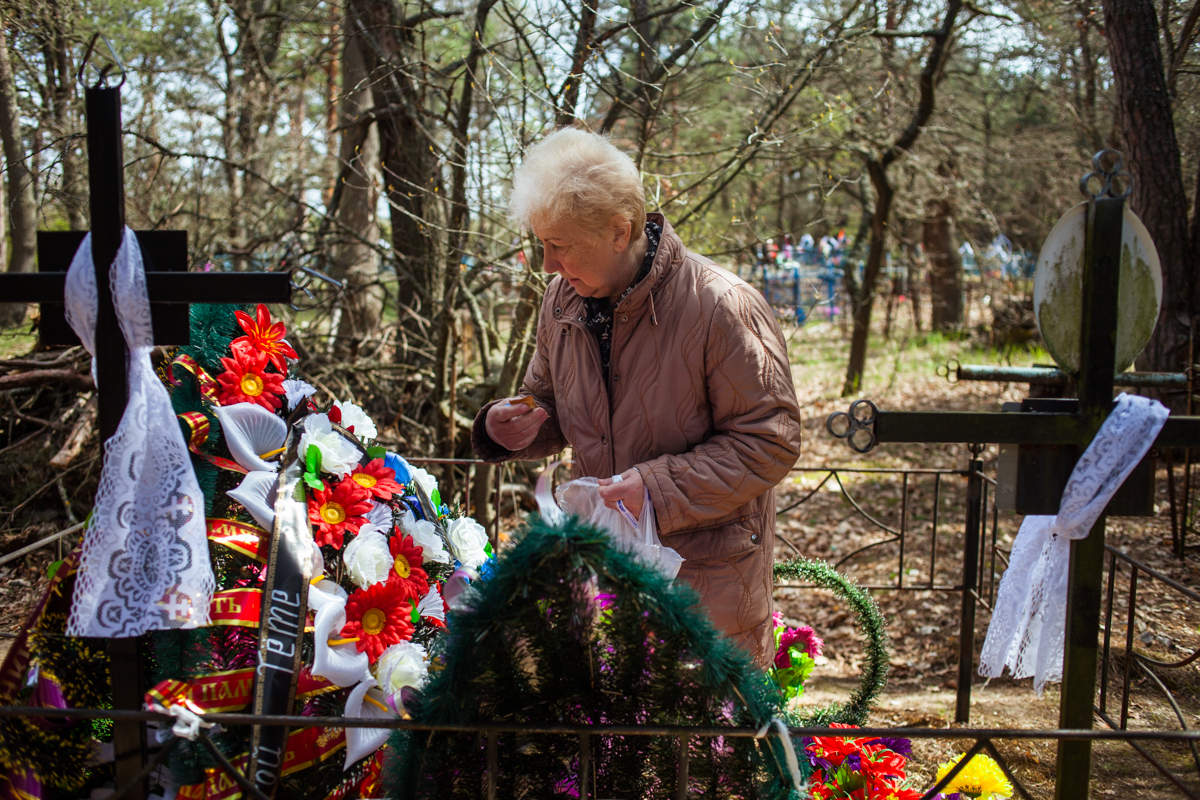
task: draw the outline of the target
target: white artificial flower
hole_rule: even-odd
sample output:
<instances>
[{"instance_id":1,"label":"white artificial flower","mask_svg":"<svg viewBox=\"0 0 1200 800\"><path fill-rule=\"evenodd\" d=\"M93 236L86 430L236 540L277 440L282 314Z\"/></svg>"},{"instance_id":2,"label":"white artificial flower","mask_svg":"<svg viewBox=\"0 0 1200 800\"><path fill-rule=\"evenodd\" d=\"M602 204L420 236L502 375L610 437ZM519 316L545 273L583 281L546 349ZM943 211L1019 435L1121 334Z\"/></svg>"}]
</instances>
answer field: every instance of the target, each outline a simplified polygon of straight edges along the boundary
<instances>
[{"instance_id":1,"label":"white artificial flower","mask_svg":"<svg viewBox=\"0 0 1200 800\"><path fill-rule=\"evenodd\" d=\"M373 501L372 509L366 516L367 521L375 528L386 535L390 535L393 527L393 513L391 508L385 504L378 501Z\"/></svg>"},{"instance_id":2,"label":"white artificial flower","mask_svg":"<svg viewBox=\"0 0 1200 800\"><path fill-rule=\"evenodd\" d=\"M447 539L454 555L464 566L475 568L487 561L488 556L485 550L488 541L485 529L474 520L468 517L463 517L450 521L447 527Z\"/></svg>"},{"instance_id":3,"label":"white artificial flower","mask_svg":"<svg viewBox=\"0 0 1200 800\"><path fill-rule=\"evenodd\" d=\"M357 650L357 643L342 641L340 633L348 621L345 610L346 598L332 592L327 593L321 590L322 601L314 616L314 660L311 670L314 676L326 678L339 687L353 686L363 680L370 679L368 654ZM329 583L336 587L331 581L320 581L321 584Z\"/></svg>"},{"instance_id":4,"label":"white artificial flower","mask_svg":"<svg viewBox=\"0 0 1200 800\"><path fill-rule=\"evenodd\" d=\"M433 618L445 623L446 620L445 609L442 597L435 586L430 586L429 590L417 606L417 610L420 616Z\"/></svg>"},{"instance_id":5,"label":"white artificial flower","mask_svg":"<svg viewBox=\"0 0 1200 800\"><path fill-rule=\"evenodd\" d=\"M362 589L387 580L394 563L386 537L369 526L363 526L354 540L347 545L343 552L343 562L352 581Z\"/></svg>"},{"instance_id":6,"label":"white artificial flower","mask_svg":"<svg viewBox=\"0 0 1200 800\"><path fill-rule=\"evenodd\" d=\"M289 379L282 382L282 386L286 393L287 409L289 412L295 409L300 402L316 393L317 389L304 381L295 379Z\"/></svg>"},{"instance_id":7,"label":"white artificial flower","mask_svg":"<svg viewBox=\"0 0 1200 800\"><path fill-rule=\"evenodd\" d=\"M443 540L434 524L426 520L415 520L414 516L410 510L406 509L402 513L400 524L401 530L407 535L412 537L414 544L422 548L422 560L426 561L449 564L451 560L450 555L445 548Z\"/></svg>"},{"instance_id":8,"label":"white artificial flower","mask_svg":"<svg viewBox=\"0 0 1200 800\"><path fill-rule=\"evenodd\" d=\"M321 471L340 476L350 473L359 463L361 454L357 447L342 435L333 430L327 414L310 414L304 421L304 431L299 444L299 454L302 459L306 457L309 445L316 445L321 453Z\"/></svg>"},{"instance_id":9,"label":"white artificial flower","mask_svg":"<svg viewBox=\"0 0 1200 800\"><path fill-rule=\"evenodd\" d=\"M382 690L397 699L403 687L422 688L428 677L428 656L424 646L410 641L405 641L389 646L380 656L376 664L377 682Z\"/></svg>"},{"instance_id":10,"label":"white artificial flower","mask_svg":"<svg viewBox=\"0 0 1200 800\"><path fill-rule=\"evenodd\" d=\"M364 442L373 439L377 436L377 430L375 424L362 408L355 404L347 401L335 403L342 413L341 426L352 433Z\"/></svg>"},{"instance_id":11,"label":"white artificial flower","mask_svg":"<svg viewBox=\"0 0 1200 800\"><path fill-rule=\"evenodd\" d=\"M387 698L377 686L375 679L369 674L353 689L346 701L343 714L346 718L389 719L396 715L385 703ZM346 727L345 731L346 747L344 770L348 770L353 764L374 752L386 743L391 731L384 728Z\"/></svg>"},{"instance_id":12,"label":"white artificial flower","mask_svg":"<svg viewBox=\"0 0 1200 800\"><path fill-rule=\"evenodd\" d=\"M410 465L409 466L412 480L416 482L432 502L433 493L438 490L438 484L436 479L427 470Z\"/></svg>"}]
</instances>

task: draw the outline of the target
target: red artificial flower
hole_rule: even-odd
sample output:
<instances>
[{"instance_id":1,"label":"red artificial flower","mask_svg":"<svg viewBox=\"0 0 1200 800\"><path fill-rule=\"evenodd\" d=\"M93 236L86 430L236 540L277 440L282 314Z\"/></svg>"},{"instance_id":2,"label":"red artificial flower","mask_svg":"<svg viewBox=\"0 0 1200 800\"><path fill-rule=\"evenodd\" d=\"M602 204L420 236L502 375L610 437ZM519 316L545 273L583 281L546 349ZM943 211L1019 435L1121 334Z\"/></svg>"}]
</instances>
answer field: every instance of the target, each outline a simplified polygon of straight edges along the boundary
<instances>
[{"instance_id":1,"label":"red artificial flower","mask_svg":"<svg viewBox=\"0 0 1200 800\"><path fill-rule=\"evenodd\" d=\"M413 538L398 531L389 539L389 547L394 560L393 569L387 581L399 585L408 597L418 603L428 591L428 574L421 568L423 549L414 543Z\"/></svg>"},{"instance_id":2,"label":"red artificial flower","mask_svg":"<svg viewBox=\"0 0 1200 800\"><path fill-rule=\"evenodd\" d=\"M835 796L835 790L827 784L822 781L816 781L814 775L814 781L810 784L809 788L811 800L832 800Z\"/></svg>"},{"instance_id":3,"label":"red artificial flower","mask_svg":"<svg viewBox=\"0 0 1200 800\"><path fill-rule=\"evenodd\" d=\"M894 787L882 783L871 788L869 796L869 800L920 800L924 796L923 792L909 788Z\"/></svg>"},{"instance_id":4,"label":"red artificial flower","mask_svg":"<svg viewBox=\"0 0 1200 800\"><path fill-rule=\"evenodd\" d=\"M223 405L245 402L258 404L270 411L278 411L282 405L281 396L287 394L282 386L283 375L266 371L268 360L267 355L242 347L234 347L232 351L233 358L223 357L219 360L226 370L216 378L220 386L217 398L218 402Z\"/></svg>"},{"instance_id":5,"label":"red artificial flower","mask_svg":"<svg viewBox=\"0 0 1200 800\"><path fill-rule=\"evenodd\" d=\"M861 742L866 740L847 739L840 737L813 737L811 743L806 746L806 750L816 757L821 758L829 762L831 766L838 767L849 755L862 752ZM857 727L834 723L830 727Z\"/></svg>"},{"instance_id":6,"label":"red artificial flower","mask_svg":"<svg viewBox=\"0 0 1200 800\"><path fill-rule=\"evenodd\" d=\"M356 467L349 478L365 489L375 498L386 501L391 499L394 494L403 495L403 488L395 481L395 471L384 466L384 459L378 458Z\"/></svg>"},{"instance_id":7,"label":"red artificial flower","mask_svg":"<svg viewBox=\"0 0 1200 800\"><path fill-rule=\"evenodd\" d=\"M368 654L369 661L372 665L388 647L411 638L416 628L411 621L413 602L404 595L404 591L399 585L389 581L375 584L363 590L359 590L350 595L346 604L347 622L340 634L343 638L356 639L357 650Z\"/></svg>"},{"instance_id":8,"label":"red artificial flower","mask_svg":"<svg viewBox=\"0 0 1200 800\"><path fill-rule=\"evenodd\" d=\"M283 338L286 334L286 328L282 322L272 322L269 312L265 305L258 304L255 319L241 311L235 311L238 322L247 335L232 340L231 347L236 350L242 348L259 352L267 356L272 364L284 375L287 371L286 357L294 359L298 358L297 354Z\"/></svg>"},{"instance_id":9,"label":"red artificial flower","mask_svg":"<svg viewBox=\"0 0 1200 800\"><path fill-rule=\"evenodd\" d=\"M318 545L329 545L341 549L346 529L356 533L366 521L365 516L372 508L369 493L355 482L348 480L342 480L325 489L314 490L308 503L310 520L316 528L315 539Z\"/></svg>"},{"instance_id":10,"label":"red artificial flower","mask_svg":"<svg viewBox=\"0 0 1200 800\"><path fill-rule=\"evenodd\" d=\"M903 779L905 776L906 758L890 751L875 752L870 758L862 758L860 772L865 775L874 778L884 778L889 777Z\"/></svg>"}]
</instances>

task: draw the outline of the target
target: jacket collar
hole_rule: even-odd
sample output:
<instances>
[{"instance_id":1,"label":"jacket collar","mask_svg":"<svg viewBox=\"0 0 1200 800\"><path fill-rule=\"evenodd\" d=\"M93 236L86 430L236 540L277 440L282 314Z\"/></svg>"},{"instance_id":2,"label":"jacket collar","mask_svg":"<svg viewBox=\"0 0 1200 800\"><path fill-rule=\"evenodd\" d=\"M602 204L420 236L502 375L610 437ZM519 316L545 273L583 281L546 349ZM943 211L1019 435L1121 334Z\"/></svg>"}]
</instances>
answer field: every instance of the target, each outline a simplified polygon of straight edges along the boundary
<instances>
[{"instance_id":1,"label":"jacket collar","mask_svg":"<svg viewBox=\"0 0 1200 800\"><path fill-rule=\"evenodd\" d=\"M659 213L649 213L646 218L662 227L662 235L650 271L637 285L632 292L621 301L614 310L635 311L644 305L661 284L668 280L682 261L685 251L681 240L665 217ZM584 316L583 298L556 275L555 281L559 283L555 312L555 319L577 320Z\"/></svg>"}]
</instances>

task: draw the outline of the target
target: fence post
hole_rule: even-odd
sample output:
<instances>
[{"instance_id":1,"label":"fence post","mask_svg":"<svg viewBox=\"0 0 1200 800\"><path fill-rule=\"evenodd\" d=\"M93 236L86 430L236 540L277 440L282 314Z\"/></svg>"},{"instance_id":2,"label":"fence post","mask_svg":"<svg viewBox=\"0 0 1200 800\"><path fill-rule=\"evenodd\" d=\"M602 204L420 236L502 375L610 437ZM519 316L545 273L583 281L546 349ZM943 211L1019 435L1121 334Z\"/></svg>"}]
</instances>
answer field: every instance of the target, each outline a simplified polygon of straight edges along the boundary
<instances>
[{"instance_id":1,"label":"fence post","mask_svg":"<svg viewBox=\"0 0 1200 800\"><path fill-rule=\"evenodd\" d=\"M676 800L687 800L688 796L689 766L689 736L679 736L677 740L678 744L678 764L677 779Z\"/></svg>"},{"instance_id":2,"label":"fence post","mask_svg":"<svg viewBox=\"0 0 1200 800\"><path fill-rule=\"evenodd\" d=\"M983 461L978 457L982 451L982 445L970 445L973 457L969 462L968 472L967 511L961 581L962 596L961 603L959 649L959 660L955 720L959 723L969 722L970 710L971 684L974 664L976 596L975 591L978 581L979 549L984 512L983 505Z\"/></svg>"}]
</instances>

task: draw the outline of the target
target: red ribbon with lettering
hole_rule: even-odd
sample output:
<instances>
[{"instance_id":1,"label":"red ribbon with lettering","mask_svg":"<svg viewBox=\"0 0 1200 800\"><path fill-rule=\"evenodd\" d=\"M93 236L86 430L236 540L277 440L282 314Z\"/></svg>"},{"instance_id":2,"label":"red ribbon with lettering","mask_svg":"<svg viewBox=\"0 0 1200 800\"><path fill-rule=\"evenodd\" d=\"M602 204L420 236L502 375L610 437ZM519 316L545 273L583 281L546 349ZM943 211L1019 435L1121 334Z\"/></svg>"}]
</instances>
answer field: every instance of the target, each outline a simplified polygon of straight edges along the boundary
<instances>
[{"instance_id":1,"label":"red ribbon with lettering","mask_svg":"<svg viewBox=\"0 0 1200 800\"><path fill-rule=\"evenodd\" d=\"M251 699L254 677L254 668L213 673L196 677L189 681L165 680L151 688L145 695L146 705L157 704L169 709L173 705L182 704L195 713L214 713L238 711L248 705ZM300 673L297 688L297 696L302 698L335 691L339 688L326 679L313 676L307 668Z\"/></svg>"},{"instance_id":2,"label":"red ribbon with lettering","mask_svg":"<svg viewBox=\"0 0 1200 800\"><path fill-rule=\"evenodd\" d=\"M256 526L233 520L217 518L207 518L207 535L208 539L265 564L269 548L270 533Z\"/></svg>"},{"instance_id":3,"label":"red ribbon with lettering","mask_svg":"<svg viewBox=\"0 0 1200 800\"><path fill-rule=\"evenodd\" d=\"M344 730L340 728L319 728L313 727L295 731L289 735L282 774L287 775L321 762L343 748L346 743ZM243 794L234 780L219 767L211 767L205 770L206 778L204 782L181 787L176 796L181 800L235 800ZM244 772L249 754L244 753L229 760L234 767Z\"/></svg>"},{"instance_id":4,"label":"red ribbon with lettering","mask_svg":"<svg viewBox=\"0 0 1200 800\"><path fill-rule=\"evenodd\" d=\"M237 588L214 593L210 605L210 625L234 626L258 628L261 615L261 604L262 590L254 588Z\"/></svg>"}]
</instances>

